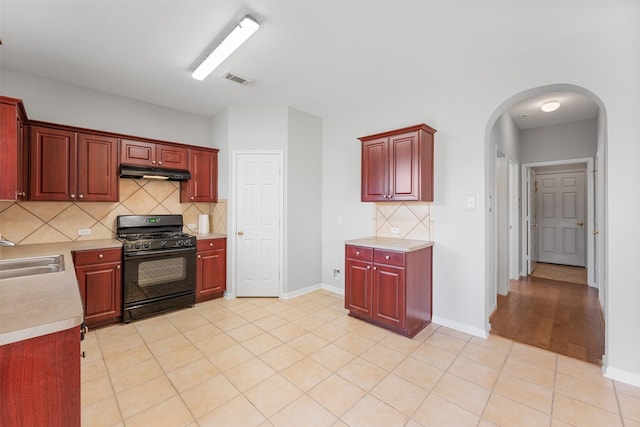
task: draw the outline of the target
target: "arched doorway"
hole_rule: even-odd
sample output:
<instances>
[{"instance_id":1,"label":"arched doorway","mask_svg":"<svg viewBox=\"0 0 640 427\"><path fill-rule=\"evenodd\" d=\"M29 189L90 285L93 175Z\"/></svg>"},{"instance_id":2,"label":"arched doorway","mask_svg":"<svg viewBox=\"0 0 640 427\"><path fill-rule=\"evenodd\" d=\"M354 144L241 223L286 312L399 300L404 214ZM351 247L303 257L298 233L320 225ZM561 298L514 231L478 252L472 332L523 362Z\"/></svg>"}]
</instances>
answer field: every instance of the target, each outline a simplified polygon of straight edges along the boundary
<instances>
[{"instance_id":1,"label":"arched doorway","mask_svg":"<svg viewBox=\"0 0 640 427\"><path fill-rule=\"evenodd\" d=\"M497 296L508 292L508 278L513 278L514 267L525 277L530 272L529 261L536 255L527 230L534 222L527 214L528 199L527 174L534 168L529 166L540 164L569 163L573 160L587 160L593 165L588 177L591 187L591 195L588 203L592 213L588 219L586 237L589 244L589 259L587 265L590 285L597 287L605 321L607 316L607 294L605 241L606 237L604 199L606 140L606 113L603 102L595 95L582 87L565 84L556 84L530 89L519 93L509 98L496 109L488 121L485 133L485 156L488 172L485 179L485 189L489 197L489 209L485 221L485 231L488 244L485 258L487 275L485 286L487 325L491 315L497 308ZM543 101L552 98L556 93L587 99L586 104L591 104L596 111L593 121L593 132L595 155L586 156L582 153L572 155L570 150L562 153L552 150L540 158L543 162L527 162L527 153L520 152L519 128L516 119L526 120L527 112L521 106L534 106L538 109ZM560 126L563 122L556 117L539 114L533 119L542 120L536 126ZM512 174L505 173L505 164L511 166L515 164L518 170L519 182L514 183ZM512 221L514 205L518 209L517 222ZM581 120L577 110L573 120ZM572 119L570 113L564 120L569 123ZM605 354L606 350L606 326L605 322Z\"/></svg>"}]
</instances>

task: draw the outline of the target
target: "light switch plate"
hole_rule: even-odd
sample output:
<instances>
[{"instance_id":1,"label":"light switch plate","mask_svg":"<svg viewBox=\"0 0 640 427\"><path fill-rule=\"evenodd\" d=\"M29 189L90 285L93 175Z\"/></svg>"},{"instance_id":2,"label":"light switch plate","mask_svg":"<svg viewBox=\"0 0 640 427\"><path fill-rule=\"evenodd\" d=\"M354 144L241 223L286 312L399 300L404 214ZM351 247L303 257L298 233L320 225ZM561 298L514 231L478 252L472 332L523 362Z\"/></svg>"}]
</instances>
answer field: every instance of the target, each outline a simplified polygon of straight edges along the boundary
<instances>
[{"instance_id":1,"label":"light switch plate","mask_svg":"<svg viewBox=\"0 0 640 427\"><path fill-rule=\"evenodd\" d=\"M78 234L79 236L86 235L90 235L91 233L91 229L87 228L83 229L78 229Z\"/></svg>"},{"instance_id":2,"label":"light switch plate","mask_svg":"<svg viewBox=\"0 0 640 427\"><path fill-rule=\"evenodd\" d=\"M391 227L391 233L394 234L400 234L400 230L399 227Z\"/></svg>"}]
</instances>

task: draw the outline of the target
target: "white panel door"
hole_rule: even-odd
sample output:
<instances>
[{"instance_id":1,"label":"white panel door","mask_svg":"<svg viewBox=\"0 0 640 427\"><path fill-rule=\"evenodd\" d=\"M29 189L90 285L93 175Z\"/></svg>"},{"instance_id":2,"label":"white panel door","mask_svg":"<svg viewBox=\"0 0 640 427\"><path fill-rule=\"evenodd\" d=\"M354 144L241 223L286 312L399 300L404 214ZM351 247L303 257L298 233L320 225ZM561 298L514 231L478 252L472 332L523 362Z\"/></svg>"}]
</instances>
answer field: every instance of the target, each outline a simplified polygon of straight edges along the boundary
<instances>
[{"instance_id":1,"label":"white panel door","mask_svg":"<svg viewBox=\"0 0 640 427\"><path fill-rule=\"evenodd\" d=\"M586 259L585 232L586 209L585 180L585 171L577 172L547 173L537 175L538 233L538 261L540 262L580 266L584 267Z\"/></svg>"},{"instance_id":2,"label":"white panel door","mask_svg":"<svg viewBox=\"0 0 640 427\"><path fill-rule=\"evenodd\" d=\"M527 223L526 225L528 230L527 237L527 264L528 262L527 274L531 275L536 266L537 256L537 229L538 225L537 222L536 191L535 172L530 168L527 180L527 197L526 201L527 205Z\"/></svg>"},{"instance_id":3,"label":"white panel door","mask_svg":"<svg viewBox=\"0 0 640 427\"><path fill-rule=\"evenodd\" d=\"M236 284L236 296L274 297L280 294L281 214L282 181L281 176L281 155L277 153L245 154L237 154L236 175L236 195L237 199L236 216Z\"/></svg>"}]
</instances>

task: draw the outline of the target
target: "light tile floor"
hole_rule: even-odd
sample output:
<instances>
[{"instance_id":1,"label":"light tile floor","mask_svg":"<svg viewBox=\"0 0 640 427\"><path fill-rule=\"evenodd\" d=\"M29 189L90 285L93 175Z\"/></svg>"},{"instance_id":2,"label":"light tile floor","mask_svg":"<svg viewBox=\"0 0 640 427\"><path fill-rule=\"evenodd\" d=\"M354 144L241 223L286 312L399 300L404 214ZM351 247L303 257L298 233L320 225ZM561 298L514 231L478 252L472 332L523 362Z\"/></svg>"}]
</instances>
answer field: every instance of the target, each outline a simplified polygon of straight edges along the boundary
<instances>
[{"instance_id":1,"label":"light tile floor","mask_svg":"<svg viewBox=\"0 0 640 427\"><path fill-rule=\"evenodd\" d=\"M385 426L554 426L640 426L640 389L604 378L597 366L491 335L486 341L433 323L411 340L347 316L341 296L321 290L289 300L267 299L217 299L186 309L127 324L114 325L90 332L81 344L86 356L82 361L82 426Z\"/></svg>"}]
</instances>

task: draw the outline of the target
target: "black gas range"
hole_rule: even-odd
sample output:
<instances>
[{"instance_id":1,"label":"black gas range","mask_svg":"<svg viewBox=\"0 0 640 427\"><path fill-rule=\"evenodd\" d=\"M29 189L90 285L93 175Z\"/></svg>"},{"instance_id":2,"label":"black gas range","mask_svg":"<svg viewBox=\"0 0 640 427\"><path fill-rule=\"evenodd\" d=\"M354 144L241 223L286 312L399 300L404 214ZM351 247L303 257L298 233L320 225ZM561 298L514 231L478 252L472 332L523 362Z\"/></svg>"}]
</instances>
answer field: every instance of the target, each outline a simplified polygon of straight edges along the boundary
<instances>
[{"instance_id":1,"label":"black gas range","mask_svg":"<svg viewBox=\"0 0 640 427\"><path fill-rule=\"evenodd\" d=\"M196 249L196 237L182 232L183 220L182 215L124 215L117 217L117 238L123 242L123 289L124 309L123 318L125 322L184 307L195 305Z\"/></svg>"}]
</instances>

